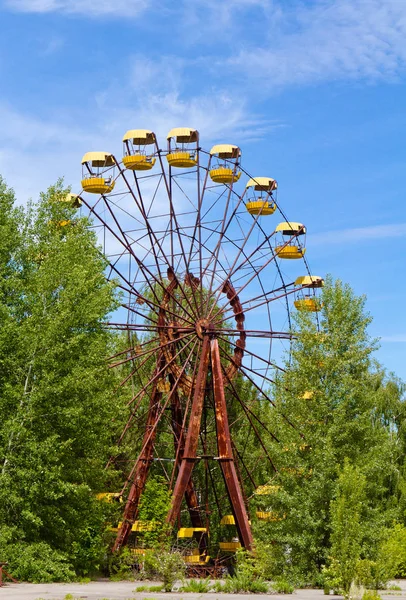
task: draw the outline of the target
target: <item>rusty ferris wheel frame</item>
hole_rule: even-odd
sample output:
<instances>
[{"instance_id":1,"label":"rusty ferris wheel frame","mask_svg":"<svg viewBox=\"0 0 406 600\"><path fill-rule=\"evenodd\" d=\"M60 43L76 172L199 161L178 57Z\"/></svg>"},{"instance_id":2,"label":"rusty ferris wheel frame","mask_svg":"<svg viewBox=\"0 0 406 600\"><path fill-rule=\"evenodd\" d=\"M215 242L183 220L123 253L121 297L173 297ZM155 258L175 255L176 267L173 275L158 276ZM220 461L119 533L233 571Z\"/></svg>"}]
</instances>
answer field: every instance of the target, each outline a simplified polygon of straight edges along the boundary
<instances>
[{"instance_id":1,"label":"rusty ferris wheel frame","mask_svg":"<svg viewBox=\"0 0 406 600\"><path fill-rule=\"evenodd\" d=\"M154 134L151 154L154 168L143 171L126 169L122 161L112 155L104 166L111 175L105 179L105 192L96 197L81 193L80 197L99 234L108 263L108 277L115 280L122 294L121 308L108 326L128 333L129 347L112 358L111 367L131 366L131 373L123 380L124 385L148 363L152 368L128 402L130 412L128 421L119 440L120 445L139 418L143 420L140 450L127 475L121 494L126 499L122 523L118 531L113 550L117 550L126 544L138 514L140 499L156 456L156 444L163 430L173 435L172 472L166 474L172 494L172 505L166 521L174 527L188 513L192 527L207 528L212 506L208 509L207 499L193 479L196 463L214 461L219 466L241 545L249 550L253 545L242 472L244 468L253 486L255 481L234 441L228 413L229 398L236 402L249 429L257 439L263 457L276 469L261 433L265 426L240 394L235 380L239 376L251 384L259 401L273 402L268 390L281 367L277 365L272 353L276 342L288 345L291 338L290 301L305 287L281 270L283 248L302 247L301 236L304 226L288 231L277 247L277 214L289 223L276 198L276 185L267 195L277 213L271 216L261 209L251 214L245 209L249 190L240 180L240 174L248 180L256 182L242 167L240 158L227 165L232 174L227 183L213 182L211 176L216 156L200 147L197 136L192 163L186 168L176 168L165 160L172 149L162 150ZM208 410L215 422L216 451L209 453L204 441ZM297 276L310 273L302 252L300 261L294 261ZM214 491L216 509L221 511L223 502ZM206 484L215 486L210 473L206 468ZM259 327L255 315L259 310L265 326ZM130 147L125 142L124 155L131 155ZM90 178L95 175L85 162ZM255 327L246 327L250 319Z\"/></svg>"}]
</instances>

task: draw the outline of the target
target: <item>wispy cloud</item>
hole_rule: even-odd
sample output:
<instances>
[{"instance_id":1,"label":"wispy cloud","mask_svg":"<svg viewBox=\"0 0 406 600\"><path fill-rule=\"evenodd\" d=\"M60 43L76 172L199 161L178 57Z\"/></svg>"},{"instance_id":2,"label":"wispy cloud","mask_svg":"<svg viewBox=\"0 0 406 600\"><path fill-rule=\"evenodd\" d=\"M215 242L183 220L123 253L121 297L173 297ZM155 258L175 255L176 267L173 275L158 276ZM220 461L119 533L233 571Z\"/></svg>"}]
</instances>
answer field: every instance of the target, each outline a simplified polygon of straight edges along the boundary
<instances>
[{"instance_id":1,"label":"wispy cloud","mask_svg":"<svg viewBox=\"0 0 406 600\"><path fill-rule=\"evenodd\" d=\"M211 93L188 97L175 90L168 92L158 90L154 93L137 96L131 87L123 91L114 87L98 97L97 111L82 117L87 123L85 134L80 124L63 119L59 114L57 118L40 118L18 111L7 105L0 105L2 117L2 134L0 142L0 172L15 188L20 202L25 202L31 197L35 197L59 177L64 175L68 184L72 184L74 189L78 189L80 178L80 160L85 151L102 149L121 156L122 147L121 140L126 130L133 128L147 128L155 131L165 148L167 132L174 126L190 126L200 130L203 147L209 149L213 142L235 142L240 143L265 134L280 124L253 116L248 105L242 97L237 101L224 92Z\"/></svg>"},{"instance_id":2,"label":"wispy cloud","mask_svg":"<svg viewBox=\"0 0 406 600\"><path fill-rule=\"evenodd\" d=\"M113 2L110 0L5 0L5 6L19 12L42 13L57 12L82 15L92 18L106 15L120 17L133 17L142 13L150 4L149 0L116 0Z\"/></svg>"},{"instance_id":3,"label":"wispy cloud","mask_svg":"<svg viewBox=\"0 0 406 600\"><path fill-rule=\"evenodd\" d=\"M251 44L230 59L230 63L249 77L255 75L274 88L294 84L304 84L343 79L381 80L396 77L406 66L406 3L398 0L317 0L310 3L295 3L283 8L278 20L278 27L272 29L272 35L267 41L262 38L260 43ZM279 2L279 10L284 6Z\"/></svg>"},{"instance_id":4,"label":"wispy cloud","mask_svg":"<svg viewBox=\"0 0 406 600\"><path fill-rule=\"evenodd\" d=\"M382 336L380 339L381 342L396 343L406 343L406 333L404 334L397 334L385 336Z\"/></svg>"},{"instance_id":5,"label":"wispy cloud","mask_svg":"<svg viewBox=\"0 0 406 600\"><path fill-rule=\"evenodd\" d=\"M334 245L341 245L344 243L353 243L364 242L370 240L401 237L406 236L406 223L391 224L356 228L352 228L340 230L332 230L328 232L314 233L311 237L311 245L317 245L328 244L329 246Z\"/></svg>"}]
</instances>

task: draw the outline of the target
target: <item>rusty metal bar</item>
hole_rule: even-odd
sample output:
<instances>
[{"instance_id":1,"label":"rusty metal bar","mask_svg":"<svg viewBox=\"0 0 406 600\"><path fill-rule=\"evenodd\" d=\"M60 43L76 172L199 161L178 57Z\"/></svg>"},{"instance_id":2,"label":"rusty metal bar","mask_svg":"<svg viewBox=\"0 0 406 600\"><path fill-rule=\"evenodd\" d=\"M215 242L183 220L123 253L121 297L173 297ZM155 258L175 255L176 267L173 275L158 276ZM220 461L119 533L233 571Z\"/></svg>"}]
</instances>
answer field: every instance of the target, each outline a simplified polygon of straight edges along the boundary
<instances>
[{"instance_id":1,"label":"rusty metal bar","mask_svg":"<svg viewBox=\"0 0 406 600\"><path fill-rule=\"evenodd\" d=\"M241 543L246 549L251 550L253 546L253 539L245 504L233 457L229 428L223 378L219 351L218 340L215 338L210 341L210 349L215 407L217 431L217 442L218 446L219 460L229 498L237 529Z\"/></svg>"},{"instance_id":2,"label":"rusty metal bar","mask_svg":"<svg viewBox=\"0 0 406 600\"><path fill-rule=\"evenodd\" d=\"M203 409L210 355L210 341L207 333L203 340L201 355L196 381L189 423L189 427L186 436L186 440L184 453L181 459L181 463L174 489L172 499L172 505L167 518L167 522L174 525L180 511L181 505L196 459L196 455L199 437L202 413Z\"/></svg>"}]
</instances>

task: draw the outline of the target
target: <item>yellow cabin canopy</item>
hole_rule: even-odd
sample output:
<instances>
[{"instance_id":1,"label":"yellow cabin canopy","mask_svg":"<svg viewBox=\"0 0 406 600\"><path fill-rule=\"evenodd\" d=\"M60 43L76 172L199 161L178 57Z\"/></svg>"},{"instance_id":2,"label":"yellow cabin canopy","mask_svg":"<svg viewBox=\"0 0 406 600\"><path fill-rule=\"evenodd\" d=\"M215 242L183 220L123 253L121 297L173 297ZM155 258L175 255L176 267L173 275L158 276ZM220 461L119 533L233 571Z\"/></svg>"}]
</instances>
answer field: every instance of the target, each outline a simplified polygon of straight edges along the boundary
<instances>
[{"instance_id":1,"label":"yellow cabin canopy","mask_svg":"<svg viewBox=\"0 0 406 600\"><path fill-rule=\"evenodd\" d=\"M195 532L196 533L207 533L207 528L201 527L184 527L179 529L177 536L179 538L192 538Z\"/></svg>"},{"instance_id":2,"label":"yellow cabin canopy","mask_svg":"<svg viewBox=\"0 0 406 600\"><path fill-rule=\"evenodd\" d=\"M281 486L277 485L266 484L261 486L260 486L256 489L254 493L257 495L268 495L273 494L278 492Z\"/></svg>"},{"instance_id":3,"label":"yellow cabin canopy","mask_svg":"<svg viewBox=\"0 0 406 600\"><path fill-rule=\"evenodd\" d=\"M307 276L302 276L298 277L295 281L295 285L300 285L315 288L323 287L324 285L324 280L319 276L313 276L305 275Z\"/></svg>"},{"instance_id":4,"label":"yellow cabin canopy","mask_svg":"<svg viewBox=\"0 0 406 600\"><path fill-rule=\"evenodd\" d=\"M256 177L250 179L247 184L245 188L254 188L255 191L266 191L270 192L277 189L277 183L274 179L267 177Z\"/></svg>"},{"instance_id":5,"label":"yellow cabin canopy","mask_svg":"<svg viewBox=\"0 0 406 600\"><path fill-rule=\"evenodd\" d=\"M223 516L220 522L221 525L235 525L235 519L233 515L226 515L224 516Z\"/></svg>"},{"instance_id":6,"label":"yellow cabin canopy","mask_svg":"<svg viewBox=\"0 0 406 600\"><path fill-rule=\"evenodd\" d=\"M302 235L306 233L306 229L304 225L300 223L296 222L283 222L278 224L274 232L280 232L284 235L292 236L293 235Z\"/></svg>"},{"instance_id":7,"label":"yellow cabin canopy","mask_svg":"<svg viewBox=\"0 0 406 600\"><path fill-rule=\"evenodd\" d=\"M110 153L104 152L88 152L83 156L82 160L82 164L89 163L94 167L109 167L115 165L114 157Z\"/></svg>"},{"instance_id":8,"label":"yellow cabin canopy","mask_svg":"<svg viewBox=\"0 0 406 600\"><path fill-rule=\"evenodd\" d=\"M156 138L155 133L149 130L143 129L135 129L131 130L128 130L123 137L123 142L131 140L134 145L146 145L153 144Z\"/></svg>"},{"instance_id":9,"label":"yellow cabin canopy","mask_svg":"<svg viewBox=\"0 0 406 600\"><path fill-rule=\"evenodd\" d=\"M233 159L231 158L238 159L241 155L241 151L239 147L235 145L225 144L220 144L212 147L210 151L210 156L217 156L224 159Z\"/></svg>"},{"instance_id":10,"label":"yellow cabin canopy","mask_svg":"<svg viewBox=\"0 0 406 600\"><path fill-rule=\"evenodd\" d=\"M197 130L190 128L174 128L170 130L167 136L168 141L169 140L174 138L177 143L190 143L197 142L199 138L199 134Z\"/></svg>"},{"instance_id":11,"label":"yellow cabin canopy","mask_svg":"<svg viewBox=\"0 0 406 600\"><path fill-rule=\"evenodd\" d=\"M74 208L79 208L82 204L82 199L76 194L71 193L67 193L66 196L61 199L61 201L71 205Z\"/></svg>"}]
</instances>

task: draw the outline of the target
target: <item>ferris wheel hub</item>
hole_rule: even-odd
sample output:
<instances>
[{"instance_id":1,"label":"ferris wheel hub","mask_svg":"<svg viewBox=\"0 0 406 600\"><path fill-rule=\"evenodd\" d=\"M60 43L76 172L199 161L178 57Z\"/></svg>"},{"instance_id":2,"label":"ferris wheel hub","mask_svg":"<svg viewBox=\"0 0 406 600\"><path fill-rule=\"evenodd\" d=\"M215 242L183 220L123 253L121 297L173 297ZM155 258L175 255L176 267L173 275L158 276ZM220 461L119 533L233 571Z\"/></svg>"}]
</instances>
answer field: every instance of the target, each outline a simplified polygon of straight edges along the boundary
<instances>
[{"instance_id":1,"label":"ferris wheel hub","mask_svg":"<svg viewBox=\"0 0 406 600\"><path fill-rule=\"evenodd\" d=\"M196 322L195 327L197 335L199 339L203 339L203 336L207 331L210 327L212 325L209 319L205 318L201 318Z\"/></svg>"}]
</instances>

